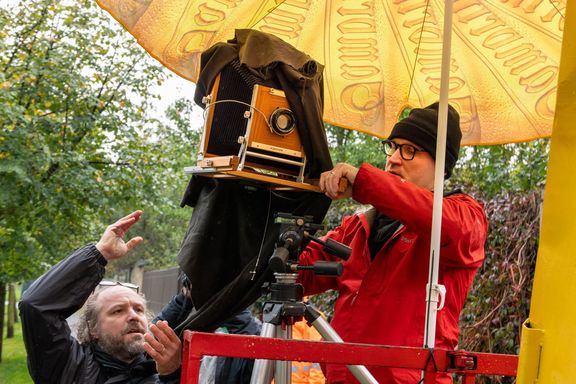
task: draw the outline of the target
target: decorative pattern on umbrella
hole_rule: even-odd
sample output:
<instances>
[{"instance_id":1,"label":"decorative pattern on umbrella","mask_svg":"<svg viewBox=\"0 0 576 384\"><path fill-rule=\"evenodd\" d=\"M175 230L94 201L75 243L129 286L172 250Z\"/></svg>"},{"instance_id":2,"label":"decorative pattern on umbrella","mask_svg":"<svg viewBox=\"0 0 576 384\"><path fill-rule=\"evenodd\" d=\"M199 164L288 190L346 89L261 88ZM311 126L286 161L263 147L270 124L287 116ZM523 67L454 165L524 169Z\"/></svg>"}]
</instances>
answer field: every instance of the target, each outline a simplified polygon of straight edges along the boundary
<instances>
[{"instance_id":1,"label":"decorative pattern on umbrella","mask_svg":"<svg viewBox=\"0 0 576 384\"><path fill-rule=\"evenodd\" d=\"M200 53L216 43L232 39L236 28L251 28L276 35L324 65L325 122L385 138L405 106L415 107L427 105L439 99L442 41L443 1L423 0L374 0L370 1L318 0L98 0L99 5L112 14L138 41L149 53L174 72L194 82L198 79ZM554 116L559 61L564 22L565 0L535 1L509 0L460 0L454 2L454 13L449 101L460 111L464 144L471 145L526 141L550 135Z\"/></svg>"}]
</instances>

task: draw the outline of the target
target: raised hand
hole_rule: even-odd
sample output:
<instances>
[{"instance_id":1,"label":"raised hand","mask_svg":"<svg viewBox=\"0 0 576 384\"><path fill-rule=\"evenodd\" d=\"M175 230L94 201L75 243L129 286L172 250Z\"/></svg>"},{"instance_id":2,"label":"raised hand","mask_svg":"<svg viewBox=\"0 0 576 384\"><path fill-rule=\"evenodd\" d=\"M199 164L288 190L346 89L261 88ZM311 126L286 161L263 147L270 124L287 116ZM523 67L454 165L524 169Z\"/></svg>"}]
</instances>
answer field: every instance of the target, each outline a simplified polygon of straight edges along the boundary
<instances>
[{"instance_id":1,"label":"raised hand","mask_svg":"<svg viewBox=\"0 0 576 384\"><path fill-rule=\"evenodd\" d=\"M139 243L143 241L142 237L138 236L131 239L127 242L124 241L124 237L129 228L139 220L142 214L142 211L138 210L118 220L118 221L113 224L109 225L96 245L97 248L106 260L112 260L120 258L126 255L131 250L136 247Z\"/></svg>"}]
</instances>

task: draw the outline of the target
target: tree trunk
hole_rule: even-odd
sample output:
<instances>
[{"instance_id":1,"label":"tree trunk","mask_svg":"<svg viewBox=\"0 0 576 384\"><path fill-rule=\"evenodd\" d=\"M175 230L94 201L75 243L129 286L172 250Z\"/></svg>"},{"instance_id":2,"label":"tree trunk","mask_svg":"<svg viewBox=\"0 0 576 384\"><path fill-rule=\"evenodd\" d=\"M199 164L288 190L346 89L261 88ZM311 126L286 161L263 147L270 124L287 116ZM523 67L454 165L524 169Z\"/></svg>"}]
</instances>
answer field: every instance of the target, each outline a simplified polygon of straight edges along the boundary
<instances>
[{"instance_id":1,"label":"tree trunk","mask_svg":"<svg viewBox=\"0 0 576 384\"><path fill-rule=\"evenodd\" d=\"M4 322L4 310L5 306L6 290L6 285L4 282L0 282L0 364L2 361L2 354Z\"/></svg>"},{"instance_id":2,"label":"tree trunk","mask_svg":"<svg viewBox=\"0 0 576 384\"><path fill-rule=\"evenodd\" d=\"M14 317L16 301L15 292L15 288L14 284L8 284L8 299L7 322L7 331L6 338L8 339L14 337Z\"/></svg>"},{"instance_id":3,"label":"tree trunk","mask_svg":"<svg viewBox=\"0 0 576 384\"><path fill-rule=\"evenodd\" d=\"M18 323L19 321L19 312L17 307L17 303L15 303L14 308L14 314L13 318L14 320L14 324ZM16 290L16 287L15 288ZM16 295L15 296L16 298Z\"/></svg>"}]
</instances>

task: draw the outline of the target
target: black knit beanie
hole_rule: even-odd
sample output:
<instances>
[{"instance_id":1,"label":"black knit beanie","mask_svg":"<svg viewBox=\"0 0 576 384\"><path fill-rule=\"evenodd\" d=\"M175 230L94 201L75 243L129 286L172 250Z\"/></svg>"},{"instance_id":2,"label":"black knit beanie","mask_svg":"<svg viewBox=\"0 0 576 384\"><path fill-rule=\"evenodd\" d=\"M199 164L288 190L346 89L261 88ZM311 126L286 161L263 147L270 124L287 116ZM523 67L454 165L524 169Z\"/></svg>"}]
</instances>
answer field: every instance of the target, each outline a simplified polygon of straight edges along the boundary
<instances>
[{"instance_id":1,"label":"black knit beanie","mask_svg":"<svg viewBox=\"0 0 576 384\"><path fill-rule=\"evenodd\" d=\"M435 159L436 153L437 127L439 102L436 102L424 108L416 108L411 110L409 116L396 123L388 139L401 138L408 140L412 142L426 151ZM460 118L458 112L450 105L448 106L445 170L446 174L445 179L449 178L458 159L461 139L462 135L460 128Z\"/></svg>"}]
</instances>

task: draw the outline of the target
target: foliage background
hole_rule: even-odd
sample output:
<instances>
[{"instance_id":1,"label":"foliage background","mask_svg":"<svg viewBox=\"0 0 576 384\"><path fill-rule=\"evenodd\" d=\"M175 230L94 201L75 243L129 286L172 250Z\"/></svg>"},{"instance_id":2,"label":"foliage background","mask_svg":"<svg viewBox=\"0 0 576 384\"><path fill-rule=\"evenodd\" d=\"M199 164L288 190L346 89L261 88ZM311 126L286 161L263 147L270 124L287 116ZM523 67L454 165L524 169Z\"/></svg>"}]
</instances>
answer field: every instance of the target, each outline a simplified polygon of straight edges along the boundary
<instances>
[{"instance_id":1,"label":"foliage background","mask_svg":"<svg viewBox=\"0 0 576 384\"><path fill-rule=\"evenodd\" d=\"M147 213L140 228L150 239L163 238L167 241L151 242L134 254L133 258L146 257L151 266L160 266L172 259L177 245L175 227L185 225L185 216L176 208L188 178L181 169L191 160L190 149L196 147L198 133L189 131L187 123L192 109L191 102L181 101L171 107L166 118L160 119L153 109L160 96L149 91L166 78L165 69L156 63L91 1L64 2L44 0L20 2L16 15L1 9L3 55L0 61L0 130L0 175L3 187L0 193L0 246L2 251L0 281L7 282L23 280L33 277L57 261L71 249L98 237L103 225L138 207Z\"/></svg>"},{"instance_id":2,"label":"foliage background","mask_svg":"<svg viewBox=\"0 0 576 384\"><path fill-rule=\"evenodd\" d=\"M7 286L34 278L68 254L70 250L97 239L106 225L136 208L143 209L146 214L134 230L147 237L148 243L114 266L118 268L143 258L151 269L172 264L190 213L177 207L188 179L182 170L195 156L190 149L197 147L199 132L190 129L193 106L188 100L177 100L162 117L155 108L160 96L152 90L167 79L167 71L153 59L91 0L66 1L50 0L15 1L13 7L0 7L0 203L0 330L3 330L3 314ZM2 355L2 332L0 336L0 359Z\"/></svg>"}]
</instances>

